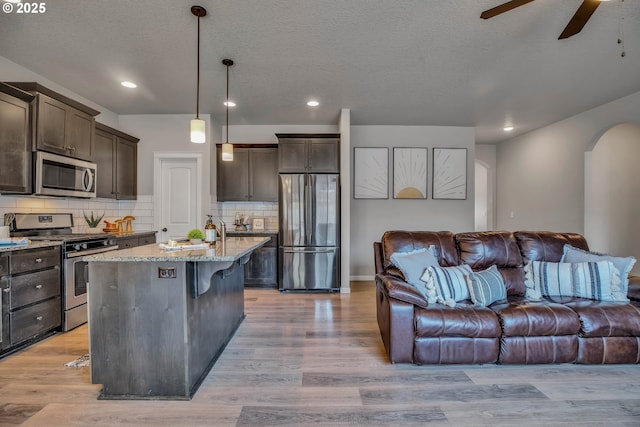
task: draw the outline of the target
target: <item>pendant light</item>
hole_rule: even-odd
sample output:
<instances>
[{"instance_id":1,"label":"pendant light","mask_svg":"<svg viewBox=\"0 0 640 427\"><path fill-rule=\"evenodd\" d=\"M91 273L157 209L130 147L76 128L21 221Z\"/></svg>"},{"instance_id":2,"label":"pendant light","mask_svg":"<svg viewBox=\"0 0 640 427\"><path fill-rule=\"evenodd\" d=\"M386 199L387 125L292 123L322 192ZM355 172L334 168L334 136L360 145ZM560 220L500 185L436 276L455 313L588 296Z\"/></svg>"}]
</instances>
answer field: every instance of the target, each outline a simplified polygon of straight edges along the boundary
<instances>
[{"instance_id":1,"label":"pendant light","mask_svg":"<svg viewBox=\"0 0 640 427\"><path fill-rule=\"evenodd\" d=\"M222 144L222 161L233 161L233 145L229 141L229 67L234 64L233 60L227 59L223 59L222 62L226 67L226 97L225 101L226 109L226 142Z\"/></svg>"},{"instance_id":2,"label":"pendant light","mask_svg":"<svg viewBox=\"0 0 640 427\"><path fill-rule=\"evenodd\" d=\"M206 9L200 6L192 6L191 9L192 14L198 18L197 43L197 84L196 107L196 118L190 121L190 138L192 143L206 143L206 134L205 121L199 118L199 98L200 76L200 18L207 15Z\"/></svg>"}]
</instances>

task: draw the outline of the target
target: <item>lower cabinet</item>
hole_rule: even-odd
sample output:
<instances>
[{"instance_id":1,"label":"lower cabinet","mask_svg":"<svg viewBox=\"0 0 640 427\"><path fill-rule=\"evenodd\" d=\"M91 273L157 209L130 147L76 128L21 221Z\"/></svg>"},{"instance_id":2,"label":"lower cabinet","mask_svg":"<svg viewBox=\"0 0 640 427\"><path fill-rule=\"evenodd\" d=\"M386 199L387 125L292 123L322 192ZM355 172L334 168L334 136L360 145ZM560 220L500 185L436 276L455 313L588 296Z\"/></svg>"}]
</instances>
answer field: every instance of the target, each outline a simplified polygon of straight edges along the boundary
<instances>
[{"instance_id":1,"label":"lower cabinet","mask_svg":"<svg viewBox=\"0 0 640 427\"><path fill-rule=\"evenodd\" d=\"M278 234L275 233L266 235L272 239L262 247L253 251L249 260L244 267L245 280L244 281L245 287L274 288L278 288ZM265 234L237 233L228 232L228 237L257 236L265 236Z\"/></svg>"},{"instance_id":2,"label":"lower cabinet","mask_svg":"<svg viewBox=\"0 0 640 427\"><path fill-rule=\"evenodd\" d=\"M147 234L131 235L121 236L116 238L117 244L120 249L125 249L140 246L156 243L155 232Z\"/></svg>"},{"instance_id":3,"label":"lower cabinet","mask_svg":"<svg viewBox=\"0 0 640 427\"><path fill-rule=\"evenodd\" d=\"M62 321L61 276L61 250L59 246L44 248L18 250L3 254L0 258L0 306L2 310L0 318L0 329L1 333L0 352L7 352L35 341L46 336L51 332L61 327Z\"/></svg>"}]
</instances>

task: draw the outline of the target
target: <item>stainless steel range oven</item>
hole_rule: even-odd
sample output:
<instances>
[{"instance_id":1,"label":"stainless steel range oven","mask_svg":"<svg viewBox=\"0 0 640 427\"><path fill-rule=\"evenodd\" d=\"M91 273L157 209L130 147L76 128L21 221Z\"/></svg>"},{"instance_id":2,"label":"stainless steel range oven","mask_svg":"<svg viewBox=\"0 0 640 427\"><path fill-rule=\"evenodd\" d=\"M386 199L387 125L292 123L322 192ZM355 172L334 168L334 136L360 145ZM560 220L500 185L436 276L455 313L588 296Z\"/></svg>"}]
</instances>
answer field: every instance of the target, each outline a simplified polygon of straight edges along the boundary
<instances>
[{"instance_id":1,"label":"stainless steel range oven","mask_svg":"<svg viewBox=\"0 0 640 427\"><path fill-rule=\"evenodd\" d=\"M85 234L72 234L73 221L72 214L56 214L5 214L5 224L10 225L12 236L27 236L32 240L54 240L62 242L63 267L62 272L63 314L63 330L67 331L87 322L87 286L89 282L87 263L81 260L83 256L110 251L118 249L114 235L101 233Z\"/></svg>"}]
</instances>

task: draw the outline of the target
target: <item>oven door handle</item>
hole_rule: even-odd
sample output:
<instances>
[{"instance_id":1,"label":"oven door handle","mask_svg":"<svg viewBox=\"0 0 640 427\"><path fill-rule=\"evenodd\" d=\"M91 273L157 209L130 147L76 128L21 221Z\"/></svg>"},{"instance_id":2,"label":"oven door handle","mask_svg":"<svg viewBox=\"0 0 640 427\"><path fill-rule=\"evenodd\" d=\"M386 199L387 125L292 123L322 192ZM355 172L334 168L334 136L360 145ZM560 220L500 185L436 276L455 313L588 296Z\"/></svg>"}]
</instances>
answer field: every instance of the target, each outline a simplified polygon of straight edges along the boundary
<instances>
[{"instance_id":1,"label":"oven door handle","mask_svg":"<svg viewBox=\"0 0 640 427\"><path fill-rule=\"evenodd\" d=\"M79 252L72 253L66 255L66 258L70 259L72 258L76 258L84 256L102 253L119 249L120 248L116 245L117 246L111 246L107 248L100 248L87 250Z\"/></svg>"}]
</instances>

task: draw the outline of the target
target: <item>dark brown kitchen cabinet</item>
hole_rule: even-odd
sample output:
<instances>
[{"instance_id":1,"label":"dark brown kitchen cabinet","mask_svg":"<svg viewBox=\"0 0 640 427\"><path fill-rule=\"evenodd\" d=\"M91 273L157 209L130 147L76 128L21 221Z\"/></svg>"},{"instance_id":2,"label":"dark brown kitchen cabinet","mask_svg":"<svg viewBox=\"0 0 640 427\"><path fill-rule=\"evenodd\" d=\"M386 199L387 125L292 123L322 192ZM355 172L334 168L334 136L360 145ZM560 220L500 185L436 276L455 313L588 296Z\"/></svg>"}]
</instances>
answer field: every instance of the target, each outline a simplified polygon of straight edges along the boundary
<instances>
[{"instance_id":1,"label":"dark brown kitchen cabinet","mask_svg":"<svg viewBox=\"0 0 640 427\"><path fill-rule=\"evenodd\" d=\"M274 289L278 288L278 233L266 233L237 232L229 231L226 236L233 237L269 237L272 239L261 247L255 250L251 253L249 261L244 266L244 283L245 287L273 288Z\"/></svg>"},{"instance_id":2,"label":"dark brown kitchen cabinet","mask_svg":"<svg viewBox=\"0 0 640 427\"><path fill-rule=\"evenodd\" d=\"M137 143L139 139L115 129L100 123L96 123L95 138L95 153L94 160L97 166L96 193L97 197L124 200L135 200L137 196Z\"/></svg>"},{"instance_id":3,"label":"dark brown kitchen cabinet","mask_svg":"<svg viewBox=\"0 0 640 427\"><path fill-rule=\"evenodd\" d=\"M2 311L0 318L0 326L2 341L0 345L1 352L6 353L46 337L52 332L60 328L62 323L61 276L61 252L60 245L42 248L17 250L2 254L0 258L0 295Z\"/></svg>"},{"instance_id":4,"label":"dark brown kitchen cabinet","mask_svg":"<svg viewBox=\"0 0 640 427\"><path fill-rule=\"evenodd\" d=\"M95 121L94 117L100 112L36 83L30 82L12 82L11 85L32 93L36 96L32 127L35 131L35 148L41 150L89 161L93 161L94 153L94 145Z\"/></svg>"},{"instance_id":5,"label":"dark brown kitchen cabinet","mask_svg":"<svg viewBox=\"0 0 640 427\"><path fill-rule=\"evenodd\" d=\"M2 83L0 83L0 151L2 155L0 159L0 193L27 194L31 193L31 134L29 125L31 104L35 96Z\"/></svg>"},{"instance_id":6,"label":"dark brown kitchen cabinet","mask_svg":"<svg viewBox=\"0 0 640 427\"><path fill-rule=\"evenodd\" d=\"M278 138L278 152L279 172L286 173L339 173L340 168L339 143L339 134L275 134Z\"/></svg>"},{"instance_id":7,"label":"dark brown kitchen cabinet","mask_svg":"<svg viewBox=\"0 0 640 427\"><path fill-rule=\"evenodd\" d=\"M278 177L277 154L277 145L273 144L254 145L246 144L242 145L236 144L234 148L234 161L227 162L221 160L221 146L217 145L217 201L243 201L274 202L278 201Z\"/></svg>"}]
</instances>

